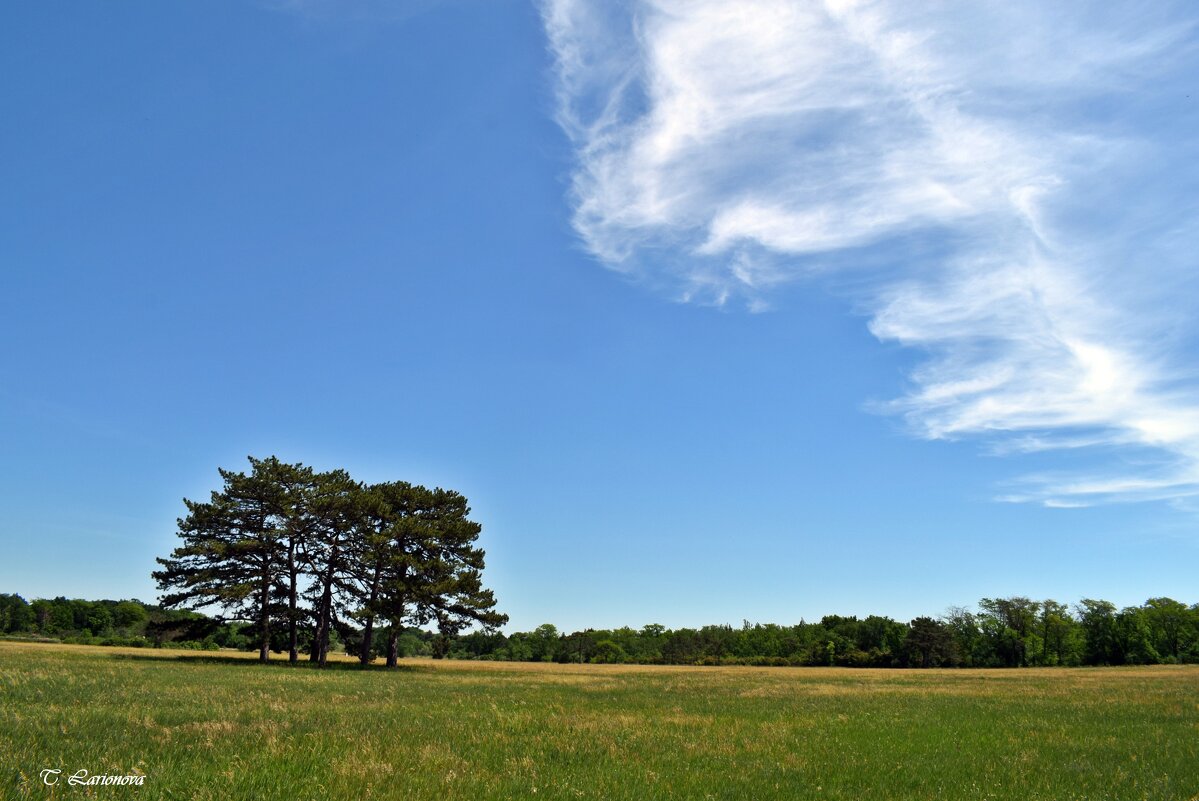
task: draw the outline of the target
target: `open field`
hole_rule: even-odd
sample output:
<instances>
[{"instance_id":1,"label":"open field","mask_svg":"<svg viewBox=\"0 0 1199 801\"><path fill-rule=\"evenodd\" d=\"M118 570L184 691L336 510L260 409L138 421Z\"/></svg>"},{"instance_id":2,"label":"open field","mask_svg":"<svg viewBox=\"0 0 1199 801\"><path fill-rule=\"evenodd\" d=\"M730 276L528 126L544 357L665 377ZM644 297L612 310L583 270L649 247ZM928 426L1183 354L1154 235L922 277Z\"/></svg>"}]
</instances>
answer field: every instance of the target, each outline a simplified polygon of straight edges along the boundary
<instances>
[{"instance_id":1,"label":"open field","mask_svg":"<svg viewBox=\"0 0 1199 801\"><path fill-rule=\"evenodd\" d=\"M1199 667L951 671L542 665L409 661L399 671L359 670L346 660L323 672L281 663L263 666L237 655L0 642L0 796L7 798L128 797L198 799L489 799L493 798L600 799L1191 799L1199 797ZM68 787L64 776L82 768L93 774L145 773L143 787ZM53 788L41 784L42 768L62 768L64 779Z\"/></svg>"}]
</instances>

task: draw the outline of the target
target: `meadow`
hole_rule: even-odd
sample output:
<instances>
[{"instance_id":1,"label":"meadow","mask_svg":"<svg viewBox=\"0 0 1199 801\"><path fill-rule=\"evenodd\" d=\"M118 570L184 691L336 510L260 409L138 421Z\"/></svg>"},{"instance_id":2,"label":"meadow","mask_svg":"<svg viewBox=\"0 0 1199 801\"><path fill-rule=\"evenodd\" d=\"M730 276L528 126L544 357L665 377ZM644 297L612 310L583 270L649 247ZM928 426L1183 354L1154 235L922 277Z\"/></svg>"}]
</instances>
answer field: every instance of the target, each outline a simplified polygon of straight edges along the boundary
<instances>
[{"instance_id":1,"label":"meadow","mask_svg":"<svg viewBox=\"0 0 1199 801\"><path fill-rule=\"evenodd\" d=\"M232 651L213 654L0 642L0 796L18 799L88 797L219 799L688 799L1192 799L1199 797L1199 666L999 670L886 670L823 668L733 668L536 664L408 660L398 669L360 668L346 659L323 671L276 661L265 666ZM93 774L145 775L143 786L68 786L65 777L81 768ZM46 787L38 774L45 768L63 769L62 782Z\"/></svg>"}]
</instances>

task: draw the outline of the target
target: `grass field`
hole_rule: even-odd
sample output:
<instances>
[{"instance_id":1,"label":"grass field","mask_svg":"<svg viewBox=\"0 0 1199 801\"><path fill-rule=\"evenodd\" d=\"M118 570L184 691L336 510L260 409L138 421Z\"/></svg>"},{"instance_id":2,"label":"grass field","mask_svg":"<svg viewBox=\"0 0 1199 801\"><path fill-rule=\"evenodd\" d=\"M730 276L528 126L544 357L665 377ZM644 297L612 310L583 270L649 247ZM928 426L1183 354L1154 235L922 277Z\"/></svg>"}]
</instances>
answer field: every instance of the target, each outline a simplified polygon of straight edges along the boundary
<instances>
[{"instance_id":1,"label":"grass field","mask_svg":"<svg viewBox=\"0 0 1199 801\"><path fill-rule=\"evenodd\" d=\"M197 799L617 799L1187 799L1199 798L1199 667L1176 667L983 671L896 671L805 668L694 668L409 661L399 671L361 670L346 661L325 672L278 663L266 667L239 656L0 642L0 792L7 798L127 797ZM68 787L64 777L80 768L95 774L145 774L145 786ZM43 768L63 768L63 780L49 788L38 777Z\"/></svg>"}]
</instances>

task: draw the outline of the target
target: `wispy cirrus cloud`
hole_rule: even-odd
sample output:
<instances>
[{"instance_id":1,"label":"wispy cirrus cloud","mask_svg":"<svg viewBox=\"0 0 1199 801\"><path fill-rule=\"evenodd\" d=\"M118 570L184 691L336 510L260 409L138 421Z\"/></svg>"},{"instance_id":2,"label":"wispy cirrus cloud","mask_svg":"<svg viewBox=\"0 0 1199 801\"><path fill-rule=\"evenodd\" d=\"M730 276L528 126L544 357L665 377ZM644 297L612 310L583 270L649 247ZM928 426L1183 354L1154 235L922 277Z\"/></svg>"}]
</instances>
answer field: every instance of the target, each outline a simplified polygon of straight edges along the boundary
<instances>
[{"instance_id":1,"label":"wispy cirrus cloud","mask_svg":"<svg viewBox=\"0 0 1199 801\"><path fill-rule=\"evenodd\" d=\"M634 0L617 4L547 0L542 12L556 67L559 121L576 147L574 224L585 245L602 262L687 301L765 306L772 287L818 272L855 270L869 288L864 301L873 334L925 352L907 395L885 405L927 438L987 437L996 452L1095 451L1094 474L1028 476L1003 498L1066 506L1199 495L1199 402L1185 344L1193 335L1194 201L1185 186L1198 186L1186 120L1168 114L1171 97L1195 74L1194 21L1185 5L1123 10L1100 4L915 4L875 0L742 0Z\"/></svg>"}]
</instances>

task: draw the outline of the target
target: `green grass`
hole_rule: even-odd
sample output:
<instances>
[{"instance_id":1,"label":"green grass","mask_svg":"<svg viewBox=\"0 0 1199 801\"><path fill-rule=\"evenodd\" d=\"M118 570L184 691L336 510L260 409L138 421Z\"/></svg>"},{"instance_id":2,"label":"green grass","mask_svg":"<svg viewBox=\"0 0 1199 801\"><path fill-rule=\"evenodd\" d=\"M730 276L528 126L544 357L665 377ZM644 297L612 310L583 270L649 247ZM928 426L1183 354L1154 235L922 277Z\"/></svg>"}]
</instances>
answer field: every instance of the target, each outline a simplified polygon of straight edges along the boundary
<instances>
[{"instance_id":1,"label":"green grass","mask_svg":"<svg viewBox=\"0 0 1199 801\"><path fill-rule=\"evenodd\" d=\"M360 670L345 662L324 672L281 664L262 666L238 656L0 642L0 794L7 798L128 797L198 799L582 799L1053 799L1191 799L1199 795L1199 667L1174 667L984 671L885 671L809 668L698 668L534 665L409 661L398 671ZM114 774L143 772L144 787L45 787L38 772L48 767Z\"/></svg>"}]
</instances>

